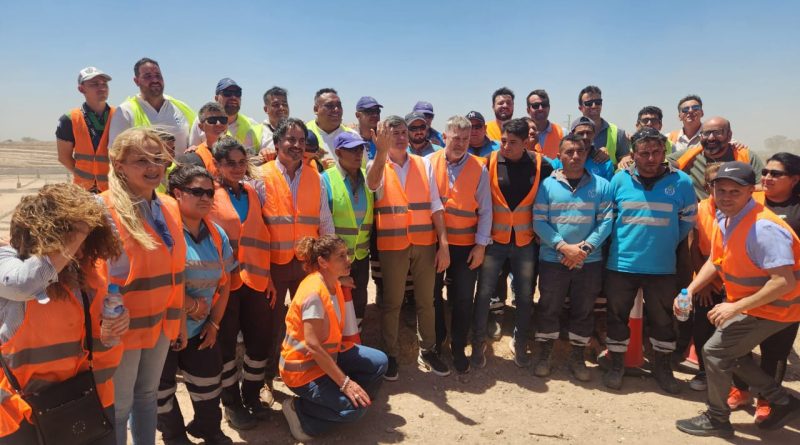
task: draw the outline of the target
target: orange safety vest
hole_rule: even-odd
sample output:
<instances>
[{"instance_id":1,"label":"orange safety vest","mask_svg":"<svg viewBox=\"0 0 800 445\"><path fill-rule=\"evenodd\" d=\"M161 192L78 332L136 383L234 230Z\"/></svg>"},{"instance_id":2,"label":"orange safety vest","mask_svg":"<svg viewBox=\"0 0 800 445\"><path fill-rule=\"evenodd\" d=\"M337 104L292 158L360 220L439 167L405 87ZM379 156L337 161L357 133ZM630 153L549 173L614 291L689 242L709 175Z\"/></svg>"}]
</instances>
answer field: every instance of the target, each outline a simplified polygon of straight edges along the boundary
<instances>
[{"instance_id":1,"label":"orange safety vest","mask_svg":"<svg viewBox=\"0 0 800 445\"><path fill-rule=\"evenodd\" d=\"M558 155L560 142L563 137L563 129L557 124L550 122L551 131L546 136L541 152L543 155L551 159L555 159Z\"/></svg>"},{"instance_id":2,"label":"orange safety vest","mask_svg":"<svg viewBox=\"0 0 800 445\"><path fill-rule=\"evenodd\" d=\"M319 173L313 168L302 162L296 174L301 175L297 199L297 209L293 203L293 198L290 187L277 165L278 160L268 162L263 168L266 193L268 198L264 204L262 212L267 224L269 234L270 262L278 264L287 264L296 256L295 244L306 236L319 237L321 184Z\"/></svg>"},{"instance_id":3,"label":"orange safety vest","mask_svg":"<svg viewBox=\"0 0 800 445\"><path fill-rule=\"evenodd\" d=\"M534 154L536 167L534 182L529 192L512 212L500 189L497 178L497 152L493 152L489 160L489 173L493 205L492 238L495 242L506 244L510 242L512 227L515 233L516 245L520 247L528 245L534 238L532 219L532 208L540 183L542 157L539 153Z\"/></svg>"},{"instance_id":4,"label":"orange safety vest","mask_svg":"<svg viewBox=\"0 0 800 445\"><path fill-rule=\"evenodd\" d=\"M703 145L699 145L688 149L677 159L676 163L679 170L685 171L690 168L694 160L699 154L703 152ZM731 146L730 149L733 150L735 160L744 163L749 164L750 160L750 151L746 148L741 149Z\"/></svg>"},{"instance_id":5,"label":"orange safety vest","mask_svg":"<svg viewBox=\"0 0 800 445\"><path fill-rule=\"evenodd\" d=\"M320 338L326 351L336 360L338 353L343 351L342 334L345 324L345 302L341 285L337 282L335 296L339 310L342 314L341 319L337 315L334 308L331 295L319 272L310 273L301 283L288 309L286 317L286 334L282 344L279 366L280 375L286 385L290 387L300 387L326 374L313 359L305 344L302 310L305 300L312 296L319 296L324 307L329 329L326 338Z\"/></svg>"},{"instance_id":6,"label":"orange safety vest","mask_svg":"<svg viewBox=\"0 0 800 445\"><path fill-rule=\"evenodd\" d=\"M752 227L759 220L767 220L785 228L793 237L792 248L795 260L793 271L797 281L793 289L770 303L745 311L747 315L782 322L793 322L800 321L800 260L800 241L789 225L762 204L756 203L754 207L746 214L729 235L727 242L723 246L723 239L720 227L716 225L712 238L712 259L725 285L728 301L737 301L753 294L762 288L771 277L767 272L753 264L746 252L746 239Z\"/></svg>"},{"instance_id":7,"label":"orange safety vest","mask_svg":"<svg viewBox=\"0 0 800 445\"><path fill-rule=\"evenodd\" d=\"M468 157L452 188L450 189L445 150L441 150L434 153L430 159L441 200L445 208L444 214L448 243L452 245L465 246L475 245L475 235L477 231L478 217L477 211L478 203L475 196L483 166L477 157L468 153L464 155Z\"/></svg>"},{"instance_id":8,"label":"orange safety vest","mask_svg":"<svg viewBox=\"0 0 800 445\"><path fill-rule=\"evenodd\" d=\"M402 250L411 245L417 245L426 246L435 244L436 238L433 228L430 197L430 186L426 169L421 157L409 153L407 160L410 164L404 188L395 170L395 165L387 159L387 165L384 172L382 197L375 204L377 244L379 250Z\"/></svg>"},{"instance_id":9,"label":"orange safety vest","mask_svg":"<svg viewBox=\"0 0 800 445\"><path fill-rule=\"evenodd\" d=\"M203 162L207 171L214 177L218 177L218 173L213 156L211 149L207 146L206 142L203 142L197 146L195 152L201 159Z\"/></svg>"},{"instance_id":10,"label":"orange safety vest","mask_svg":"<svg viewBox=\"0 0 800 445\"><path fill-rule=\"evenodd\" d=\"M184 276L186 249L182 222L177 202L167 195L158 194L168 229L174 243L171 251L161 242L154 251L147 251L135 241L120 223L119 217L112 205L109 192L104 192L102 196L112 216L130 264L130 270L126 281L121 281L112 277L112 282L120 286L125 306L130 311L130 326L128 332L122 338L126 350L151 348L155 346L162 330L171 341L179 335L180 318L184 302ZM160 241L160 236L145 222L145 228L153 239Z\"/></svg>"},{"instance_id":11,"label":"orange safety vest","mask_svg":"<svg viewBox=\"0 0 800 445\"><path fill-rule=\"evenodd\" d=\"M212 210L209 215L212 220L223 228L228 236L233 252L239 263L238 270L231 273L231 291L239 289L243 283L255 290L261 292L266 290L270 274L270 255L269 234L261 213L261 204L255 190L250 184L245 182L243 186L248 200L248 211L246 219L242 222L232 203L228 192L225 188L217 183Z\"/></svg>"},{"instance_id":12,"label":"orange safety vest","mask_svg":"<svg viewBox=\"0 0 800 445\"><path fill-rule=\"evenodd\" d=\"M500 141L502 134L502 129L500 124L496 119L486 123L486 134L489 139L496 141Z\"/></svg>"},{"instance_id":13,"label":"orange safety vest","mask_svg":"<svg viewBox=\"0 0 800 445\"><path fill-rule=\"evenodd\" d=\"M96 150L94 149L91 137L82 110L78 108L73 109L70 114L74 139L73 158L75 162L73 177L73 182L87 190L95 188L101 192L108 189L108 178L109 168L108 145L109 126L116 109L115 107L110 107L104 130Z\"/></svg>"}]
</instances>

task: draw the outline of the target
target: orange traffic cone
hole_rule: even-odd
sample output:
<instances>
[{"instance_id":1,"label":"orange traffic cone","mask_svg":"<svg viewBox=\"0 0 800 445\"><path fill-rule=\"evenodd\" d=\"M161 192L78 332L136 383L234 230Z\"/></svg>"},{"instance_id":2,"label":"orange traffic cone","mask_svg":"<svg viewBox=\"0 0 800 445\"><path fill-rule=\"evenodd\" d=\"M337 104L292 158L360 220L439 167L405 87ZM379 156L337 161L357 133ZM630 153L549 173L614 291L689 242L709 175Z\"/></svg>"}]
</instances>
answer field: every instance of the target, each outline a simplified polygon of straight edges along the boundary
<instances>
[{"instance_id":1,"label":"orange traffic cone","mask_svg":"<svg viewBox=\"0 0 800 445\"><path fill-rule=\"evenodd\" d=\"M689 352L687 357L687 361L694 364L699 366L699 362L697 352L694 343L692 342L690 346Z\"/></svg>"},{"instance_id":2,"label":"orange traffic cone","mask_svg":"<svg viewBox=\"0 0 800 445\"><path fill-rule=\"evenodd\" d=\"M630 329L629 344L624 359L624 364L626 368L639 368L644 364L643 349L643 294L640 288L635 298L634 305L630 313L629 322L629 331Z\"/></svg>"}]
</instances>

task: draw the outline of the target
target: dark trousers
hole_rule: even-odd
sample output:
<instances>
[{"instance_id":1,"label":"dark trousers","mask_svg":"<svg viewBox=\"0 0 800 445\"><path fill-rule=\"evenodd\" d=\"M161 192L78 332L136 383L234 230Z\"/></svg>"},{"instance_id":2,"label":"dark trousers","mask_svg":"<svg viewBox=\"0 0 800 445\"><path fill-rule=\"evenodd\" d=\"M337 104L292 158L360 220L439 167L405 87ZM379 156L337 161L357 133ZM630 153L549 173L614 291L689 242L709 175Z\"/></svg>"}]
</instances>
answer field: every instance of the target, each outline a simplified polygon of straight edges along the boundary
<instances>
[{"instance_id":1,"label":"dark trousers","mask_svg":"<svg viewBox=\"0 0 800 445\"><path fill-rule=\"evenodd\" d=\"M511 272L511 265L510 260L506 260L501 269L498 279L494 296L490 300L490 313L494 315L503 315L505 306L507 301L508 291L508 279Z\"/></svg>"},{"instance_id":2,"label":"dark trousers","mask_svg":"<svg viewBox=\"0 0 800 445\"><path fill-rule=\"evenodd\" d=\"M796 322L791 324L782 330L772 335L760 343L761 360L760 367L767 375L773 376L778 385L782 383L785 376L788 358L793 346L794 340L797 335L800 324ZM733 382L735 386L742 390L749 390L748 385L734 372Z\"/></svg>"},{"instance_id":3,"label":"dark trousers","mask_svg":"<svg viewBox=\"0 0 800 445\"><path fill-rule=\"evenodd\" d=\"M231 292L220 326L218 338L223 363L222 374L222 403L229 408L241 406L243 396L246 401L256 401L263 386L269 342L269 333L265 322L269 312L269 303L264 292L259 292L244 284L238 289ZM239 384L240 376L236 360L237 340L240 330L244 341L245 351L241 389Z\"/></svg>"},{"instance_id":4,"label":"dark trousers","mask_svg":"<svg viewBox=\"0 0 800 445\"><path fill-rule=\"evenodd\" d=\"M285 320L287 309L285 301L287 291L292 300L301 281L305 278L306 274L299 259L293 258L289 263L281 265L271 262L271 274L277 293L277 301L273 308L267 308L267 316L260 321L266 327L267 348L268 352L266 370L266 380L271 381L278 373L278 364L280 356L280 351L286 329Z\"/></svg>"},{"instance_id":5,"label":"dark trousers","mask_svg":"<svg viewBox=\"0 0 800 445\"><path fill-rule=\"evenodd\" d=\"M19 426L18 430L11 434L0 438L0 445L39 445L38 433L35 427L30 423L23 419ZM114 431L112 431L104 437L92 443L91 445L116 445L116 437ZM114 407L113 405L104 409L106 417L113 426L115 417Z\"/></svg>"},{"instance_id":6,"label":"dark trousers","mask_svg":"<svg viewBox=\"0 0 800 445\"><path fill-rule=\"evenodd\" d=\"M452 330L451 341L451 349L455 352L463 353L467 343L468 332L470 328L478 269L470 270L467 259L474 246L463 246L449 245L450 265L445 272L437 274L434 289L434 300L436 335L436 350L440 351L447 335L446 316L446 307L443 296L445 276L448 282L447 287L447 303L452 308L451 325Z\"/></svg>"},{"instance_id":7,"label":"dark trousers","mask_svg":"<svg viewBox=\"0 0 800 445\"><path fill-rule=\"evenodd\" d=\"M539 266L539 285L540 297L537 308L537 327L535 337L537 341L558 340L560 329L560 322L559 317L564 307L565 300L569 295L569 339L572 344L578 346L587 346L594 329L594 309L595 301L602 288L602 280L603 266L602 262L585 263L581 268L571 270L559 263L540 261Z\"/></svg>"},{"instance_id":8,"label":"dark trousers","mask_svg":"<svg viewBox=\"0 0 800 445\"><path fill-rule=\"evenodd\" d=\"M693 313L691 319L692 338L697 356L700 371L705 371L705 363L703 357L702 351L705 344L708 340L713 335L716 328L708 319L708 312L716 305L722 303L725 299L724 291L721 293L712 292L712 297L713 301L711 305L707 306L701 306L697 304L693 304Z\"/></svg>"},{"instance_id":9,"label":"dark trousers","mask_svg":"<svg viewBox=\"0 0 800 445\"><path fill-rule=\"evenodd\" d=\"M353 279L355 287L351 293L355 313L359 326L364 317L368 298L367 288L369 279L370 267L370 260L368 256L360 260L354 260L351 265L350 276Z\"/></svg>"},{"instance_id":10,"label":"dark trousers","mask_svg":"<svg viewBox=\"0 0 800 445\"><path fill-rule=\"evenodd\" d=\"M186 428L176 395L176 373L181 370L186 387L191 399L194 417L190 423L193 435L198 434L202 437L210 437L220 432L222 415L219 405L221 388L222 359L218 343L211 348L197 349L203 340L197 335L190 339L186 348L180 351L169 350L163 369L158 390L158 428L165 440L186 437Z\"/></svg>"},{"instance_id":11,"label":"dark trousers","mask_svg":"<svg viewBox=\"0 0 800 445\"><path fill-rule=\"evenodd\" d=\"M649 328L650 338L654 351L665 353L674 351L676 346L676 334L673 328L673 317L672 304L677 293L675 275L664 275L625 273L606 269L604 289L607 298L608 310L607 325L608 331L607 344L610 352L626 352L631 334L628 325L630 312L633 307L638 289L642 288L644 296L644 314L645 322Z\"/></svg>"}]
</instances>

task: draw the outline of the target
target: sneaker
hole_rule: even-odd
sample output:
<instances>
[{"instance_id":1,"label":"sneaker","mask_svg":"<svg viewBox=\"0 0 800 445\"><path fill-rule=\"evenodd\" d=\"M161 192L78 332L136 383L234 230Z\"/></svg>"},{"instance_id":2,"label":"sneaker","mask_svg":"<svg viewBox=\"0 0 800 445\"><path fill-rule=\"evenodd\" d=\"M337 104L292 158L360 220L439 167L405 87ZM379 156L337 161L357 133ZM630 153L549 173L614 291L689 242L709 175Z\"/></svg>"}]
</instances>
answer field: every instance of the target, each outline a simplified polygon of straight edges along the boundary
<instances>
[{"instance_id":1,"label":"sneaker","mask_svg":"<svg viewBox=\"0 0 800 445\"><path fill-rule=\"evenodd\" d=\"M247 430L255 428L257 425L257 421L247 409L243 406L234 408L226 407L224 409L224 417L232 428L239 430Z\"/></svg>"},{"instance_id":2,"label":"sneaker","mask_svg":"<svg viewBox=\"0 0 800 445\"><path fill-rule=\"evenodd\" d=\"M470 363L463 350L457 351L453 351L453 365L457 373L461 374L465 374L469 372L470 367Z\"/></svg>"},{"instance_id":3,"label":"sneaker","mask_svg":"<svg viewBox=\"0 0 800 445\"><path fill-rule=\"evenodd\" d=\"M490 339L495 341L499 340L502 336L502 315L498 314L490 314L487 327L487 335Z\"/></svg>"},{"instance_id":4,"label":"sneaker","mask_svg":"<svg viewBox=\"0 0 800 445\"><path fill-rule=\"evenodd\" d=\"M690 389L697 391L706 391L707 389L706 372L702 371L697 374L690 380L689 385Z\"/></svg>"},{"instance_id":5,"label":"sneaker","mask_svg":"<svg viewBox=\"0 0 800 445\"><path fill-rule=\"evenodd\" d=\"M450 375L450 369L441 359L435 351L431 351L423 352L421 349L418 358L418 364L424 368L437 375L442 377Z\"/></svg>"},{"instance_id":6,"label":"sneaker","mask_svg":"<svg viewBox=\"0 0 800 445\"><path fill-rule=\"evenodd\" d=\"M751 394L747 391L741 390L735 387L731 387L727 401L728 406L732 410L737 410L737 409L751 405L753 401Z\"/></svg>"},{"instance_id":7,"label":"sneaker","mask_svg":"<svg viewBox=\"0 0 800 445\"><path fill-rule=\"evenodd\" d=\"M781 428L791 421L800 418L800 400L789 394L789 403L784 405L772 404L771 403L769 416L757 425L760 429L769 430L775 430Z\"/></svg>"},{"instance_id":8,"label":"sneaker","mask_svg":"<svg viewBox=\"0 0 800 445\"><path fill-rule=\"evenodd\" d=\"M677 429L685 433L697 436L714 436L726 438L732 437L735 434L733 428L729 421L722 422L712 419L706 411L693 418L675 421Z\"/></svg>"},{"instance_id":9,"label":"sneaker","mask_svg":"<svg viewBox=\"0 0 800 445\"><path fill-rule=\"evenodd\" d=\"M484 343L477 344L473 342L472 349L470 360L471 366L476 368L481 369L485 367L487 362L485 354L486 348L486 344Z\"/></svg>"},{"instance_id":10,"label":"sneaker","mask_svg":"<svg viewBox=\"0 0 800 445\"><path fill-rule=\"evenodd\" d=\"M395 357L389 356L388 359L388 363L387 370L383 377L386 381L397 381L399 377L399 367L397 361Z\"/></svg>"},{"instance_id":11,"label":"sneaker","mask_svg":"<svg viewBox=\"0 0 800 445\"><path fill-rule=\"evenodd\" d=\"M759 424L768 418L771 412L771 408L769 403L766 399L760 398L757 398L755 414L754 415L754 423Z\"/></svg>"},{"instance_id":12,"label":"sneaker","mask_svg":"<svg viewBox=\"0 0 800 445\"><path fill-rule=\"evenodd\" d=\"M282 402L282 411L286 419L293 437L299 442L308 442L312 440L312 437L308 436L303 430L299 418L295 409L294 403L295 397L289 397Z\"/></svg>"},{"instance_id":13,"label":"sneaker","mask_svg":"<svg viewBox=\"0 0 800 445\"><path fill-rule=\"evenodd\" d=\"M513 337L509 340L509 347L514 357L514 361L515 365L521 368L525 368L531 365L531 360L527 352L527 348L525 344L520 344L518 348Z\"/></svg>"}]
</instances>

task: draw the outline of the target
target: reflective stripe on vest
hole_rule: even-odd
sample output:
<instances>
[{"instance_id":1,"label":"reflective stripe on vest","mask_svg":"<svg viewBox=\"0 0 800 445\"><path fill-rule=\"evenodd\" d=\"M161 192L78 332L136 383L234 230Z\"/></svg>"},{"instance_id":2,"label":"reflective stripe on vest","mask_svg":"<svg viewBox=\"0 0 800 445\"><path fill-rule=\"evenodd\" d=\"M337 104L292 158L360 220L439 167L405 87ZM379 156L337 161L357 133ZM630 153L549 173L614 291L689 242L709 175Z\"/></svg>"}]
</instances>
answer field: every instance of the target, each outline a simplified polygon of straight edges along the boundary
<instances>
[{"instance_id":1,"label":"reflective stripe on vest","mask_svg":"<svg viewBox=\"0 0 800 445\"><path fill-rule=\"evenodd\" d=\"M184 300L183 274L185 267L186 245L183 234L183 227L177 203L173 198L165 195L158 195L166 224L174 243L171 251L161 242L161 238L146 222L144 225L151 238L157 241L157 248L152 251L146 250L131 237L121 223L118 215L111 202L109 192L103 192L102 196L114 221L126 254L130 262L129 275L123 283L111 277L113 283L120 285L125 305L130 314L130 327L122 339L126 350L153 348L162 332L171 340L177 337L179 329L179 322Z\"/></svg>"},{"instance_id":2,"label":"reflective stripe on vest","mask_svg":"<svg viewBox=\"0 0 800 445\"><path fill-rule=\"evenodd\" d=\"M789 225L762 204L756 203L752 209L743 217L728 236L727 243L723 244L723 237L719 226L715 225L712 237L712 260L724 282L728 301L737 301L755 293L763 287L770 278L769 273L753 264L746 250L746 241L749 233L758 220L768 220L786 229L793 236L792 248L795 260L792 271L796 279L795 287L772 302L744 311L749 315L761 318L783 322L793 322L800 321L800 260L800 240Z\"/></svg>"},{"instance_id":3,"label":"reflective stripe on vest","mask_svg":"<svg viewBox=\"0 0 800 445\"><path fill-rule=\"evenodd\" d=\"M384 172L382 197L375 204L377 244L379 250L402 250L411 245L433 245L436 241L431 215L430 186L426 169L421 157L407 153L409 165L405 186L402 185L392 163L388 159Z\"/></svg>"},{"instance_id":4,"label":"reflective stripe on vest","mask_svg":"<svg viewBox=\"0 0 800 445\"><path fill-rule=\"evenodd\" d=\"M367 201L361 225L357 227L357 216L354 210L350 195L345 184L345 179L338 168L330 168L325 173L328 177L331 188L332 206L331 211L336 234L345 241L350 257L359 260L366 258L369 253L370 236L373 220L374 200L373 195L368 189L366 193ZM362 186L365 187L366 170L361 170L361 174L364 179Z\"/></svg>"},{"instance_id":5,"label":"reflective stripe on vest","mask_svg":"<svg viewBox=\"0 0 800 445\"><path fill-rule=\"evenodd\" d=\"M441 150L431 155L430 160L441 199L445 208L444 217L447 234L448 243L453 245L464 246L474 245L478 222L478 203L475 197L483 167L474 155L467 153L468 158L454 183L452 188L450 187L445 150Z\"/></svg>"},{"instance_id":6,"label":"reflective stripe on vest","mask_svg":"<svg viewBox=\"0 0 800 445\"><path fill-rule=\"evenodd\" d=\"M342 333L344 328L345 308L345 302L341 286L337 281L335 295L331 295L320 274L316 272L308 275L300 284L288 309L286 317L286 335L282 344L279 366L280 374L285 384L290 387L297 387L302 386L326 374L313 359L305 345L304 324L302 317L302 310L305 300L310 297L319 297L323 306L328 326L328 335L324 338L320 338L323 347L335 360L342 347ZM332 300L335 296L341 313L341 320L337 316Z\"/></svg>"},{"instance_id":7,"label":"reflective stripe on vest","mask_svg":"<svg viewBox=\"0 0 800 445\"><path fill-rule=\"evenodd\" d=\"M231 244L234 256L239 261L239 270L231 273L231 290L239 289L243 283L256 291L263 292L267 287L270 274L269 266L270 260L269 234L261 213L261 204L256 191L248 182L241 183L248 198L248 212L244 223L240 219L238 213L233 206L228 191L217 183L212 210L209 215L211 219L222 227L228 236Z\"/></svg>"},{"instance_id":8,"label":"reflective stripe on vest","mask_svg":"<svg viewBox=\"0 0 800 445\"><path fill-rule=\"evenodd\" d=\"M303 163L295 173L300 176L300 183L298 189L297 208L294 207L292 192L283 174L276 165L277 161L271 161L263 167L266 196L270 198L265 201L263 208L263 215L267 223L267 228L269 232L270 252L270 262L278 264L287 264L296 256L295 249L295 244L306 236L319 237L321 187L319 173L314 169Z\"/></svg>"},{"instance_id":9,"label":"reflective stripe on vest","mask_svg":"<svg viewBox=\"0 0 800 445\"><path fill-rule=\"evenodd\" d=\"M534 236L532 222L532 215L533 203L540 184L542 157L539 153L534 154L535 158L536 171L533 185L528 193L515 209L511 211L499 186L497 176L497 152L493 152L489 160L489 173L493 207L492 238L495 242L506 244L510 242L512 227L515 234L515 245L522 247L532 242Z\"/></svg>"},{"instance_id":10,"label":"reflective stripe on vest","mask_svg":"<svg viewBox=\"0 0 800 445\"><path fill-rule=\"evenodd\" d=\"M87 190L95 189L100 192L108 189L109 160L108 153L108 138L110 122L116 110L115 106L110 109L101 138L96 149L93 146L91 137L82 110L78 108L71 110L70 115L74 138L73 157L75 164L73 175L73 182Z\"/></svg>"}]
</instances>

